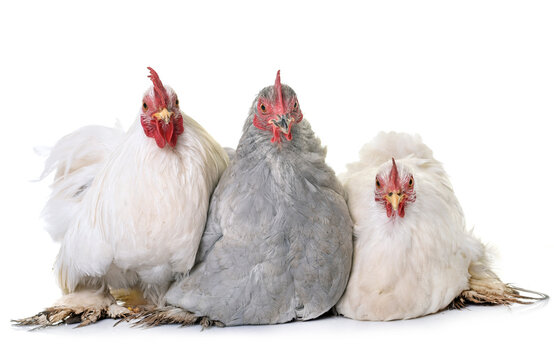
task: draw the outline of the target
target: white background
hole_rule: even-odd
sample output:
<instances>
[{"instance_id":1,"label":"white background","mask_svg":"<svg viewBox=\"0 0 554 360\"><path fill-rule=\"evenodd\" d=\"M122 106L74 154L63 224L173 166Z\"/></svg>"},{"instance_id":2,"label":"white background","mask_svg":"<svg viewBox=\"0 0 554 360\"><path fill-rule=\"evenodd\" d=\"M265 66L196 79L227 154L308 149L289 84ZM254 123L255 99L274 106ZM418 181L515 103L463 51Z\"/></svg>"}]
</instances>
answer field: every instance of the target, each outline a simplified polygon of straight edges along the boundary
<instances>
[{"instance_id":1,"label":"white background","mask_svg":"<svg viewBox=\"0 0 554 360\"><path fill-rule=\"evenodd\" d=\"M305 116L328 149L328 162L339 172L356 159L359 148L381 130L418 132L445 165L471 226L484 241L497 249L496 269L504 281L553 294L553 192L554 184L552 123L554 119L554 5L548 1L419 1L341 2L196 2L192 4L162 1L118 3L95 1L87 5L74 2L1 2L0 45L1 198L0 252L2 260L1 352L24 356L92 358L122 356L190 357L218 355L235 357L282 358L296 355L377 358L425 356L448 358L505 358L552 354L553 306L502 308L483 307L444 312L417 320L382 323L359 322L338 318L273 326L226 328L200 332L198 327L137 330L122 326L113 329L111 320L76 331L69 326L33 332L10 327L9 319L32 315L60 296L51 271L58 247L43 230L40 211L48 195L47 182L35 183L44 161L33 152L34 146L51 145L61 136L86 124L113 125L118 119L126 129L136 119L142 94L150 84L145 66L155 67L164 82L178 91L183 110L197 120L224 146L236 146L251 102L262 87L272 84L279 68L284 82L296 89Z\"/></svg>"}]
</instances>

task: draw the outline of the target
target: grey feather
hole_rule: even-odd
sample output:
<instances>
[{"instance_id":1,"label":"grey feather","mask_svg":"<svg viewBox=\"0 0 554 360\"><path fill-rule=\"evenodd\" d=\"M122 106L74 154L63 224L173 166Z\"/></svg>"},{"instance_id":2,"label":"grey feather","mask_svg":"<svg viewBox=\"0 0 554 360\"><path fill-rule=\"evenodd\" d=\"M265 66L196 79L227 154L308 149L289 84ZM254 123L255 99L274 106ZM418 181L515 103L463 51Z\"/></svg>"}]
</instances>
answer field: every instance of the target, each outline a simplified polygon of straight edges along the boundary
<instances>
[{"instance_id":1,"label":"grey feather","mask_svg":"<svg viewBox=\"0 0 554 360\"><path fill-rule=\"evenodd\" d=\"M297 319L308 320L327 312L339 299L345 288L351 267L352 249L352 225L343 190L333 171L325 162L326 151L306 120L294 125L292 141L284 140L281 144L271 143L271 132L258 129L253 124L256 98L247 119L233 161L224 173L211 199L209 215L194 267L188 275L182 274L166 294L167 304L180 307L198 316L205 316L228 325L282 323ZM295 94L290 87L283 85L283 98L288 99ZM272 96L273 87L267 87L257 96Z\"/></svg>"}]
</instances>

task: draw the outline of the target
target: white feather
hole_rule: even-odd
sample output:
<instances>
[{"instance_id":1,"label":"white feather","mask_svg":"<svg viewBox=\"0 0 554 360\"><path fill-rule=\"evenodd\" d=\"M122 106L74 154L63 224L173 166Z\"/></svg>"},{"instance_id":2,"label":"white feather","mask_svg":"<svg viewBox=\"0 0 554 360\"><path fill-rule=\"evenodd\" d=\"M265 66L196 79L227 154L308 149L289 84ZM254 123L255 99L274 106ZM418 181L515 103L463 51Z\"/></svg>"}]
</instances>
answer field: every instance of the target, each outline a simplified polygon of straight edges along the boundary
<instances>
[{"instance_id":1,"label":"white feather","mask_svg":"<svg viewBox=\"0 0 554 360\"><path fill-rule=\"evenodd\" d=\"M197 249L205 224L210 196L228 161L226 153L197 122L183 114L184 132L179 138L175 147L159 148L153 139L146 137L138 120L126 134L116 130L100 127L87 127L65 137L55 146L46 164L45 174L57 169L52 195L45 209L45 214L49 229L54 239L61 240L62 244L55 266L64 293L74 292L83 285L105 284L117 288L141 286L146 298L158 303L175 272L187 273L193 265Z\"/></svg>"},{"instance_id":2,"label":"white feather","mask_svg":"<svg viewBox=\"0 0 554 360\"><path fill-rule=\"evenodd\" d=\"M52 149L46 161L44 170L40 178L43 179L55 170L54 182L51 186L52 193L43 211L43 216L46 221L47 229L54 240L58 241L62 240L72 219L80 205L86 190L109 156L124 137L124 132L118 128L111 128L100 126L86 126L60 139Z\"/></svg>"},{"instance_id":3,"label":"white feather","mask_svg":"<svg viewBox=\"0 0 554 360\"><path fill-rule=\"evenodd\" d=\"M484 247L466 228L463 212L455 196L449 180L441 164L433 158L432 151L416 136L394 133L381 133L361 150L359 162L349 165L347 173L341 177L348 195L348 202L355 226L354 260L350 280L344 295L337 305L338 312L348 317L361 320L388 320L413 318L441 310L463 291L469 288L469 264L482 262L486 257ZM416 200L407 207L404 218L388 217L381 204L374 201L375 179L378 173L389 172L392 166L392 156L396 161L400 176L410 172L414 177Z\"/></svg>"}]
</instances>

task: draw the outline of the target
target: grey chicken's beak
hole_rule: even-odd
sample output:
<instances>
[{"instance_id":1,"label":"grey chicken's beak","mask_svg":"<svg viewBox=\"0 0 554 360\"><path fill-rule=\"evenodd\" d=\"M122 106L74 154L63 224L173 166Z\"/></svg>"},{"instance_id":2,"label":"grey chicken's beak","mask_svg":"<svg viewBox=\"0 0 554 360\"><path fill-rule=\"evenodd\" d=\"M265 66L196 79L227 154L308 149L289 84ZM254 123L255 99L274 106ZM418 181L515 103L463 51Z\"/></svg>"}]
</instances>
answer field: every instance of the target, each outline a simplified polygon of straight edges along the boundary
<instances>
[{"instance_id":1,"label":"grey chicken's beak","mask_svg":"<svg viewBox=\"0 0 554 360\"><path fill-rule=\"evenodd\" d=\"M293 117L289 115L280 115L279 114L278 119L273 119L272 121L274 125L278 127L281 131L282 133L287 135L289 134L291 129L291 125L294 121Z\"/></svg>"}]
</instances>

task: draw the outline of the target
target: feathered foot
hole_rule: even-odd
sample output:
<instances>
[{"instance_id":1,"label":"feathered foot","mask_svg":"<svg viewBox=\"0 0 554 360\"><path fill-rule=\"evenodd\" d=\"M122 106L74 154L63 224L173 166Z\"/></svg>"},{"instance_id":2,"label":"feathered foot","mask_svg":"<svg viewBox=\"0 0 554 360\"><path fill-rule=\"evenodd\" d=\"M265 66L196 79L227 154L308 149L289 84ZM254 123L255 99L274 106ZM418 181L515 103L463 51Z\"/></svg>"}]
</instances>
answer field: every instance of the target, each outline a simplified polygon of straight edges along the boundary
<instances>
[{"instance_id":1,"label":"feathered foot","mask_svg":"<svg viewBox=\"0 0 554 360\"><path fill-rule=\"evenodd\" d=\"M16 325L23 326L35 326L35 329L64 324L70 324L81 323L76 327L82 327L96 322L103 319L109 318L116 319L123 318L132 314L132 310L116 304L114 299L111 295L101 292L89 290L84 290L63 296L56 304L33 316L13 321Z\"/></svg>"},{"instance_id":2,"label":"feathered foot","mask_svg":"<svg viewBox=\"0 0 554 360\"><path fill-rule=\"evenodd\" d=\"M82 327L96 322L100 320L108 318L115 319L123 318L133 313L132 311L116 304L112 304L108 306L86 307L76 307L54 306L48 308L34 316L16 320L12 320L17 326L36 326L33 330L50 326L55 326L63 324L72 324L79 323L78 327Z\"/></svg>"},{"instance_id":3,"label":"feathered foot","mask_svg":"<svg viewBox=\"0 0 554 360\"><path fill-rule=\"evenodd\" d=\"M131 316L131 320L138 320L132 325L135 326L144 327L148 328L157 326L173 324L178 324L182 326L188 326L198 324L202 325L202 329L212 327L210 326L224 327L224 324L218 321L211 320L207 317L200 317L182 309L177 307L167 306L168 307L156 308L151 308Z\"/></svg>"},{"instance_id":4,"label":"feathered foot","mask_svg":"<svg viewBox=\"0 0 554 360\"><path fill-rule=\"evenodd\" d=\"M518 304L531 304L540 301L548 300L549 296L545 294L529 290L516 287L506 284L505 287L505 291L499 293L497 292L480 292L474 289L465 290L456 298L452 302L449 306L450 309L461 309L471 304L486 305L509 305L517 303ZM526 293L535 295L537 296L526 296L521 293Z\"/></svg>"}]
</instances>

